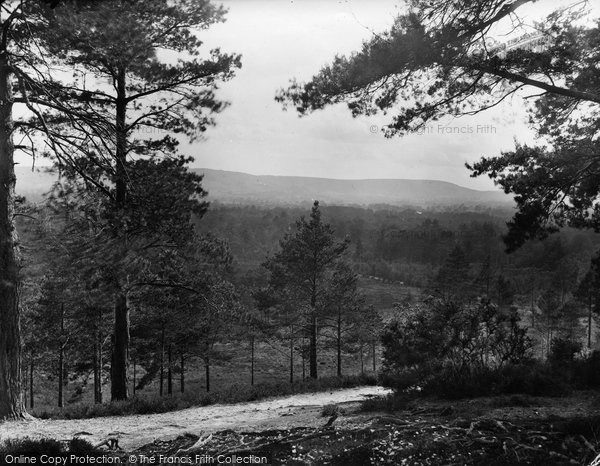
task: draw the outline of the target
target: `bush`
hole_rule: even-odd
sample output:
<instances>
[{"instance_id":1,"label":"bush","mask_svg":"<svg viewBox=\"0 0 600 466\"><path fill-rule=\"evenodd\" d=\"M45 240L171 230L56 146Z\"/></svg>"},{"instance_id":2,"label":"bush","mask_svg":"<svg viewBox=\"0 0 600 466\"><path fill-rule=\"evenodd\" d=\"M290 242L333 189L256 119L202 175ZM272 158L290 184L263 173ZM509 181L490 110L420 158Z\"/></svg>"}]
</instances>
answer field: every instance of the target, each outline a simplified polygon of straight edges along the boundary
<instances>
[{"instance_id":1,"label":"bush","mask_svg":"<svg viewBox=\"0 0 600 466\"><path fill-rule=\"evenodd\" d=\"M437 369L425 380L421 380L420 391L426 395L433 395L448 399L475 398L473 397L517 394L535 396L563 396L569 393L571 388L563 373L557 372L548 365L537 362L530 362L525 364L509 365L499 368L491 368L483 366L478 368L458 370L450 367L442 367ZM407 378L403 383L411 379ZM398 390L398 386L394 387Z\"/></svg>"},{"instance_id":2,"label":"bush","mask_svg":"<svg viewBox=\"0 0 600 466\"><path fill-rule=\"evenodd\" d=\"M65 458L67 461L70 454L74 454L78 456L83 456L100 458L104 456L104 453L85 440L77 438L73 438L69 443L62 443L53 439L37 439L23 438L21 439L14 439L6 441L0 445L0 452L4 455L9 455L16 456L25 455L40 460L42 455ZM72 464L68 461L61 464Z\"/></svg>"},{"instance_id":3,"label":"bush","mask_svg":"<svg viewBox=\"0 0 600 466\"><path fill-rule=\"evenodd\" d=\"M338 405L334 404L328 404L323 407L321 414L322 417L330 417L334 415L339 414L340 410Z\"/></svg>"},{"instance_id":4,"label":"bush","mask_svg":"<svg viewBox=\"0 0 600 466\"><path fill-rule=\"evenodd\" d=\"M594 351L586 357L582 359L573 361L573 382L577 388L590 389L595 389L600 388L600 351Z\"/></svg>"},{"instance_id":5,"label":"bush","mask_svg":"<svg viewBox=\"0 0 600 466\"><path fill-rule=\"evenodd\" d=\"M550 352L548 356L548 362L554 367L558 369L570 366L573 364L576 354L580 352L582 348L581 343L570 339L562 338L554 338L551 343Z\"/></svg>"},{"instance_id":6,"label":"bush","mask_svg":"<svg viewBox=\"0 0 600 466\"><path fill-rule=\"evenodd\" d=\"M467 306L459 303L430 298L423 305L405 310L401 318L394 320L387 325L382 335L383 351L383 361L382 382L396 389L406 389L412 385L420 385L431 382L432 374L437 374L439 370L445 371L443 377L459 384L464 384L478 391L477 380L468 381L472 374L486 376L488 368L482 366L489 364L489 368L505 365L516 365L528 360L532 341L527 336L527 330L520 327L518 313L513 309L510 313L503 312L488 301L481 301L477 306Z\"/></svg>"},{"instance_id":7,"label":"bush","mask_svg":"<svg viewBox=\"0 0 600 466\"><path fill-rule=\"evenodd\" d=\"M413 399L405 394L399 392L395 392L390 394L382 396L372 397L367 399L361 403L361 411L367 412L380 411L394 412L408 409L413 401Z\"/></svg>"}]
</instances>

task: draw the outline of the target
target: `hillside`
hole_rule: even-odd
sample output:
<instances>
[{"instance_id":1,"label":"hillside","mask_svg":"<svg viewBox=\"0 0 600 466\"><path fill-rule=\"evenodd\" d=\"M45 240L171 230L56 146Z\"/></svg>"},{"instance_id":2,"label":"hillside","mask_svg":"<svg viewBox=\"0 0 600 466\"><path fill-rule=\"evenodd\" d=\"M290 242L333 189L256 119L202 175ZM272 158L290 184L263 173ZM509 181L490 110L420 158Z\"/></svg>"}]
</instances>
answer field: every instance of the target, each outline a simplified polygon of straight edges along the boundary
<instances>
[{"instance_id":1,"label":"hillside","mask_svg":"<svg viewBox=\"0 0 600 466\"><path fill-rule=\"evenodd\" d=\"M228 204L281 205L298 205L317 199L327 204L364 206L368 205L385 204L399 206L437 207L462 205L467 206L483 205L490 206L510 206L511 199L500 191L481 191L469 189L448 182L431 180L383 179L345 180L320 178L264 175L260 176L236 172L206 169L193 169L197 172L205 174L204 185L209 193L209 199ZM40 201L44 193L51 188L53 176L42 172L34 172L24 167L17 167L17 192L36 202Z\"/></svg>"}]
</instances>

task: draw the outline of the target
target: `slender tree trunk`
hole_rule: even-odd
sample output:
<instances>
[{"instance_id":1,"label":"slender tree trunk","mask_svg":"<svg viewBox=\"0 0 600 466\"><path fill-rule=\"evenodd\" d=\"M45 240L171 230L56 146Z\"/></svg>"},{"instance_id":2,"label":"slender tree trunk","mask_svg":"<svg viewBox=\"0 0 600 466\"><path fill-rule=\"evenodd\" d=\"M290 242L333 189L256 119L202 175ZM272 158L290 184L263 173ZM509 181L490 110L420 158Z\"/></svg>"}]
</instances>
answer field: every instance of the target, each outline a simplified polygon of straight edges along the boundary
<instances>
[{"instance_id":1,"label":"slender tree trunk","mask_svg":"<svg viewBox=\"0 0 600 466\"><path fill-rule=\"evenodd\" d=\"M587 346L589 350L591 348L591 344L592 326L592 311L593 307L592 304L592 300L590 299L589 301L588 318Z\"/></svg>"},{"instance_id":2,"label":"slender tree trunk","mask_svg":"<svg viewBox=\"0 0 600 466\"><path fill-rule=\"evenodd\" d=\"M361 370L361 374L364 374L364 357L363 353L364 351L363 344L361 341L360 346L360 360Z\"/></svg>"},{"instance_id":3,"label":"slender tree trunk","mask_svg":"<svg viewBox=\"0 0 600 466\"><path fill-rule=\"evenodd\" d=\"M11 81L12 75L6 52L1 52L0 57L0 419L14 419L23 417L26 413L21 391L20 353L21 348L18 297L19 278L18 273L18 245L17 234L14 224L14 215L15 185L13 132L14 126L12 116L13 97Z\"/></svg>"},{"instance_id":4,"label":"slender tree trunk","mask_svg":"<svg viewBox=\"0 0 600 466\"><path fill-rule=\"evenodd\" d=\"M180 389L181 393L184 393L185 387L185 356L182 350L180 358Z\"/></svg>"},{"instance_id":5,"label":"slender tree trunk","mask_svg":"<svg viewBox=\"0 0 600 466\"><path fill-rule=\"evenodd\" d=\"M101 404L103 401L103 391L102 387L103 377L103 346L102 323L103 317L102 308L98 306L98 321L97 340L96 344L97 348L97 352L96 356L98 372L98 381L96 389L95 403Z\"/></svg>"},{"instance_id":6,"label":"slender tree trunk","mask_svg":"<svg viewBox=\"0 0 600 466\"><path fill-rule=\"evenodd\" d=\"M313 292L313 296L311 300L310 334L309 355L309 374L311 378L316 379L318 378L317 355L317 328L316 303L316 298Z\"/></svg>"},{"instance_id":7,"label":"slender tree trunk","mask_svg":"<svg viewBox=\"0 0 600 466\"><path fill-rule=\"evenodd\" d=\"M210 390L210 362L208 358L206 358L205 362L205 366L206 386L206 392L209 392Z\"/></svg>"},{"instance_id":8,"label":"slender tree trunk","mask_svg":"<svg viewBox=\"0 0 600 466\"><path fill-rule=\"evenodd\" d=\"M33 409L34 407L34 377L33 379L34 373L34 361L33 356L30 361L29 374L29 388L30 408Z\"/></svg>"},{"instance_id":9,"label":"slender tree trunk","mask_svg":"<svg viewBox=\"0 0 600 466\"><path fill-rule=\"evenodd\" d=\"M62 344L61 345L59 352L58 376L58 407L62 409L64 402L63 388L64 380L64 350Z\"/></svg>"},{"instance_id":10,"label":"slender tree trunk","mask_svg":"<svg viewBox=\"0 0 600 466\"><path fill-rule=\"evenodd\" d=\"M133 358L133 380L132 391L134 397L136 393L137 375L137 363L135 355Z\"/></svg>"},{"instance_id":11,"label":"slender tree trunk","mask_svg":"<svg viewBox=\"0 0 600 466\"><path fill-rule=\"evenodd\" d=\"M160 372L159 391L159 395L163 397L164 389L164 348L165 344L164 339L164 324L161 333L160 356Z\"/></svg>"},{"instance_id":12,"label":"slender tree trunk","mask_svg":"<svg viewBox=\"0 0 600 466\"><path fill-rule=\"evenodd\" d=\"M168 365L167 372L167 389L168 395L172 395L173 388L172 371L172 347L171 343L169 343L168 348L168 362L167 360Z\"/></svg>"},{"instance_id":13,"label":"slender tree trunk","mask_svg":"<svg viewBox=\"0 0 600 466\"><path fill-rule=\"evenodd\" d=\"M293 331L293 327L291 327L290 334L290 384L294 384L294 344Z\"/></svg>"},{"instance_id":14,"label":"slender tree trunk","mask_svg":"<svg viewBox=\"0 0 600 466\"><path fill-rule=\"evenodd\" d=\"M64 323L64 303L61 303L60 337L59 356L58 369L58 407L62 408L64 404L64 394L63 390L64 384L64 369L65 371L64 362L65 340L64 330L65 332Z\"/></svg>"},{"instance_id":15,"label":"slender tree trunk","mask_svg":"<svg viewBox=\"0 0 600 466\"><path fill-rule=\"evenodd\" d=\"M338 313L337 320L337 376L340 377L342 376L342 372L341 345L341 313Z\"/></svg>"},{"instance_id":16,"label":"slender tree trunk","mask_svg":"<svg viewBox=\"0 0 600 466\"><path fill-rule=\"evenodd\" d=\"M253 335L251 338L251 384L253 387L254 383L254 377L255 357L255 339Z\"/></svg>"},{"instance_id":17,"label":"slender tree trunk","mask_svg":"<svg viewBox=\"0 0 600 466\"><path fill-rule=\"evenodd\" d=\"M117 294L114 311L114 329L111 368L111 400L124 400L128 398L128 379L127 375L128 359L129 337L129 315L126 295L120 290Z\"/></svg>"},{"instance_id":18,"label":"slender tree trunk","mask_svg":"<svg viewBox=\"0 0 600 466\"><path fill-rule=\"evenodd\" d=\"M306 379L306 343L305 339L303 339L302 358L302 380L305 381Z\"/></svg>"},{"instance_id":19,"label":"slender tree trunk","mask_svg":"<svg viewBox=\"0 0 600 466\"><path fill-rule=\"evenodd\" d=\"M112 364L111 370L112 392L110 397L114 400L128 399L127 367L128 363L129 331L129 311L125 294L120 289L116 296ZM126 116L127 110L125 69L121 67L117 73L116 125L115 180L115 194L116 207L119 212L123 211L127 201L127 172L126 168L127 138ZM121 232L115 232L119 237Z\"/></svg>"},{"instance_id":20,"label":"slender tree trunk","mask_svg":"<svg viewBox=\"0 0 600 466\"><path fill-rule=\"evenodd\" d=\"M376 372L376 344L374 341L372 344L372 360L373 372Z\"/></svg>"},{"instance_id":21,"label":"slender tree trunk","mask_svg":"<svg viewBox=\"0 0 600 466\"><path fill-rule=\"evenodd\" d=\"M98 349L98 345L97 332L95 332L93 350L93 368L94 398L94 402L98 404L98 394L99 376Z\"/></svg>"}]
</instances>

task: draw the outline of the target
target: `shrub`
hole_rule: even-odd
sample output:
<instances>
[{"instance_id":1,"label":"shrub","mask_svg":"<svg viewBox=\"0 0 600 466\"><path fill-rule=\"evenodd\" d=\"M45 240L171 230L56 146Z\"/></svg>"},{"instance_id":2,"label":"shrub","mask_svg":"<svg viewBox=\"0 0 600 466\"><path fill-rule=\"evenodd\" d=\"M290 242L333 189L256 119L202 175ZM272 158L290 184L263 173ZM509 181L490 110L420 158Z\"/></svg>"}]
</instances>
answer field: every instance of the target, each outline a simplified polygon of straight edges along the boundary
<instances>
[{"instance_id":1,"label":"shrub","mask_svg":"<svg viewBox=\"0 0 600 466\"><path fill-rule=\"evenodd\" d=\"M335 404L327 404L329 405L325 405L322 409L321 416L324 417L329 417L338 414L340 411L339 406Z\"/></svg>"},{"instance_id":2,"label":"shrub","mask_svg":"<svg viewBox=\"0 0 600 466\"><path fill-rule=\"evenodd\" d=\"M594 351L586 357L573 362L573 383L579 388L586 388L595 389L600 388L600 351Z\"/></svg>"},{"instance_id":3,"label":"shrub","mask_svg":"<svg viewBox=\"0 0 600 466\"><path fill-rule=\"evenodd\" d=\"M581 343L570 339L562 338L554 338L551 343L550 354L549 352L548 359L549 363L554 367L561 368L572 366L575 359L576 354L580 352L582 348Z\"/></svg>"},{"instance_id":4,"label":"shrub","mask_svg":"<svg viewBox=\"0 0 600 466\"><path fill-rule=\"evenodd\" d=\"M394 392L387 395L368 398L361 403L360 409L365 412L382 411L393 412L408 409L413 400L411 397L399 392Z\"/></svg>"},{"instance_id":5,"label":"shrub","mask_svg":"<svg viewBox=\"0 0 600 466\"><path fill-rule=\"evenodd\" d=\"M58 456L64 453L64 447L59 441L52 439L39 439L24 438L20 439L10 439L6 441L0 446L0 450L3 454L17 456L25 454L36 458L43 454Z\"/></svg>"},{"instance_id":6,"label":"shrub","mask_svg":"<svg viewBox=\"0 0 600 466\"><path fill-rule=\"evenodd\" d=\"M438 379L438 383L445 384L445 380L464 385L464 392L471 388L475 393L484 389L475 387L479 380L468 380L472 376L487 376L488 369L523 363L528 360L531 344L526 329L520 327L518 314L514 309L509 313L503 312L488 301L481 301L477 306L466 306L454 302L431 298L421 306L408 309L400 319L394 320L387 325L382 335L383 351L383 367L381 381L392 388L403 390L413 385L436 384L431 375L443 373Z\"/></svg>"},{"instance_id":7,"label":"shrub","mask_svg":"<svg viewBox=\"0 0 600 466\"><path fill-rule=\"evenodd\" d=\"M14 439L6 441L0 445L0 452L4 455L9 455L16 456L25 455L40 460L42 455L47 455L51 457L60 457L68 460L68 454L74 454L80 456L95 457L97 458L104 457L104 453L85 440L77 438L74 438L66 444L53 439L39 439L24 438L20 439ZM72 464L68 461L61 464Z\"/></svg>"}]
</instances>

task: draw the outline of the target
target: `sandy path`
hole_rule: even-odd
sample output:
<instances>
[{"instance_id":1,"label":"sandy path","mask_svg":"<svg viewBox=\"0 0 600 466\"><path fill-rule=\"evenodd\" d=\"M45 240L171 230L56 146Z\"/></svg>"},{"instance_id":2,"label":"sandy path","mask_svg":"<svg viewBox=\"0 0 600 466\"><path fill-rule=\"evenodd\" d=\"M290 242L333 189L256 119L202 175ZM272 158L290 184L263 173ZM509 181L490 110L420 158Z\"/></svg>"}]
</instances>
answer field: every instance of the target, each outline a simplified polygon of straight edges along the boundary
<instances>
[{"instance_id":1,"label":"sandy path","mask_svg":"<svg viewBox=\"0 0 600 466\"><path fill-rule=\"evenodd\" d=\"M46 437L60 439L70 439L78 432L88 432L90 436L82 437L94 442L103 440L110 436L118 437L120 445L126 450L132 450L158 439L168 440L187 432L197 435L207 432L229 429L237 431L255 431L305 426L315 426L323 424L325 420L320 417L321 408L328 404L354 402L362 400L369 396L385 394L386 390L381 387L366 386L316 393L299 394L281 398L273 398L260 401L227 405L214 405L158 414L71 420L38 420L0 423L0 440L23 437Z\"/></svg>"}]
</instances>

